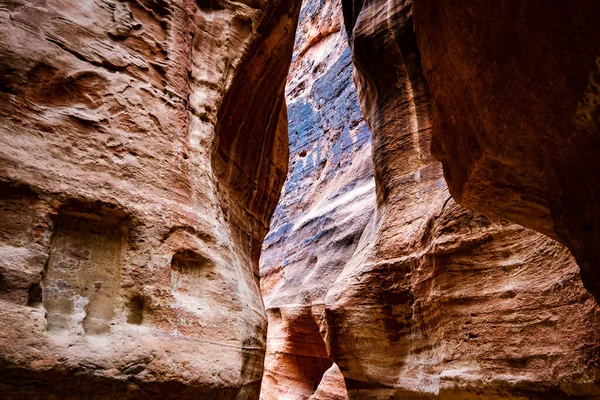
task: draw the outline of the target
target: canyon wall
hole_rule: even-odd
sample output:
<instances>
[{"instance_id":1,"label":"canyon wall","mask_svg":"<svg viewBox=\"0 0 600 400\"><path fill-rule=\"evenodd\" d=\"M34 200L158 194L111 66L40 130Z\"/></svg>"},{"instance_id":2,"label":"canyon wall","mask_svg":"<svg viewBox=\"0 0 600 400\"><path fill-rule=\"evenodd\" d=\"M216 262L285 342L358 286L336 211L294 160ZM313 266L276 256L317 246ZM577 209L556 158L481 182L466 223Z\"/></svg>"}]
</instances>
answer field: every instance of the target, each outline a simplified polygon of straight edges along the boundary
<instances>
[{"instance_id":1,"label":"canyon wall","mask_svg":"<svg viewBox=\"0 0 600 400\"><path fill-rule=\"evenodd\" d=\"M298 399L346 399L342 376L329 357L320 330L325 295L357 248L358 241L375 209L375 187L373 178L370 133L363 120L355 89L352 83L352 59L343 25L340 1L305 0L302 8L292 64L286 90L289 118L290 150L290 168L281 199L272 221L271 230L265 241L261 262L261 285L269 322L265 371L261 398L265 400Z\"/></svg>"},{"instance_id":2,"label":"canyon wall","mask_svg":"<svg viewBox=\"0 0 600 400\"><path fill-rule=\"evenodd\" d=\"M306 50L305 42L325 47L329 39L322 14L338 4L308 2L302 11L293 67L288 86L291 150L290 172L261 260L262 288L269 316L268 347L262 397L268 399L350 398L355 399L477 399L537 399L598 398L600 394L600 308L583 286L577 264L566 248L541 234L500 219L492 220L456 205L449 192L440 163L430 154L433 115L428 85L423 74L410 1L376 0L372 1L342 1L344 20L352 50L354 77L365 118L371 129L376 190L363 199L361 191L340 200L331 191L345 181L345 169L323 176L314 166L329 164L329 125L321 126L328 109L316 116L311 112L327 106L327 98L313 88L324 70L298 71L311 56L312 47ZM363 165L361 152L347 152L353 165ZM342 81L337 74L328 85L333 89ZM340 241L342 234L353 231L352 240ZM337 52L328 48L332 65L337 57ZM356 228L345 224L348 215ZM302 142L294 145L296 131ZM295 108L308 102L312 108ZM428 30L434 39L435 26Z\"/></svg>"},{"instance_id":3,"label":"canyon wall","mask_svg":"<svg viewBox=\"0 0 600 400\"><path fill-rule=\"evenodd\" d=\"M326 296L326 337L330 354L342 372L351 398L517 398L562 399L572 397L594 398L600 395L598 371L600 308L582 285L577 266L567 249L540 234L501 220L493 221L458 206L449 195L439 162L431 156L432 122L431 102L428 87L422 72L410 1L379 0L367 2L343 2L345 21L352 45L356 84L366 120L372 130L378 206L373 230L365 231L354 254Z\"/></svg>"},{"instance_id":4,"label":"canyon wall","mask_svg":"<svg viewBox=\"0 0 600 400\"><path fill-rule=\"evenodd\" d=\"M257 399L263 378L262 399L556 399L600 397L600 306L582 285L598 298L598 155L598 6L595 2L576 0L562 5L515 1L483 2L415 0L415 18L410 0L304 0L255 0L11 0L0 3L0 252L0 392L5 399L188 399ZM574 253L582 272L567 249L550 238L558 239ZM492 218L462 208L453 199ZM510 223L518 222L550 237Z\"/></svg>"},{"instance_id":5,"label":"canyon wall","mask_svg":"<svg viewBox=\"0 0 600 400\"><path fill-rule=\"evenodd\" d=\"M287 170L287 122L284 88L293 46L300 1L155 0L117 1L14 0L0 3L0 145L0 252L0 322L0 391L3 399L92 399L169 398L258 399L265 350L266 318L259 290L258 258Z\"/></svg>"},{"instance_id":6,"label":"canyon wall","mask_svg":"<svg viewBox=\"0 0 600 400\"><path fill-rule=\"evenodd\" d=\"M415 0L415 24L425 75L430 85L433 103L433 151L444 167L444 173L453 197L461 204L490 216L507 219L539 231L565 244L577 259L586 288L600 300L600 176L597 172L600 165L600 32L597 22L600 3L592 0L560 2L509 0L491 2Z\"/></svg>"}]
</instances>

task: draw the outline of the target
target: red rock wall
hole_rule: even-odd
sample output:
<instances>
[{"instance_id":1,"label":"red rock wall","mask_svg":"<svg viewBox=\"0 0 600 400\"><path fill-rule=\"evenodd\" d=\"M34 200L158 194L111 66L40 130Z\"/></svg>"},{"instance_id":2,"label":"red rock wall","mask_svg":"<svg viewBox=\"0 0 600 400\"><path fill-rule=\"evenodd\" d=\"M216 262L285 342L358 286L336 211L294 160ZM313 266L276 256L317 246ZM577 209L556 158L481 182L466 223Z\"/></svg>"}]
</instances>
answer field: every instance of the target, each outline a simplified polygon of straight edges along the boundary
<instances>
[{"instance_id":1,"label":"red rock wall","mask_svg":"<svg viewBox=\"0 0 600 400\"><path fill-rule=\"evenodd\" d=\"M273 230L266 243L261 270L270 322L264 398L306 399L313 389L306 378L321 377L325 387L328 378L326 354L342 373L349 399L494 398L544 399L593 398L600 396L598 381L600 307L582 286L578 267L566 248L538 233L501 220L493 221L463 208L452 201L440 165L431 155L432 115L429 90L422 71L410 1L379 1L343 3L345 21L352 47L356 83L364 114L371 128L377 207L369 222L360 229L352 253L336 251L336 239L328 239L328 247L312 241L322 233L296 235L297 224ZM304 258L311 253L319 260L340 256L341 268L317 268ZM306 220L303 213L312 215L303 198L293 211L284 213L282 218ZM287 196L306 175L290 174L282 199L285 210ZM321 218L338 221L333 207L322 207ZM312 124L302 126L308 133ZM317 330L326 345L320 343ZM318 387L312 398L319 397Z\"/></svg>"},{"instance_id":2,"label":"red rock wall","mask_svg":"<svg viewBox=\"0 0 600 400\"><path fill-rule=\"evenodd\" d=\"M600 300L600 176L597 172L600 162L600 133L599 126L600 30L597 23L600 3L592 0L560 2L508 0L491 2L415 0L415 24L425 73L430 85L433 102L433 148L435 156L442 162L451 193L460 204L493 217L507 219L539 231L565 244L577 259L586 288Z\"/></svg>"},{"instance_id":3,"label":"red rock wall","mask_svg":"<svg viewBox=\"0 0 600 400\"><path fill-rule=\"evenodd\" d=\"M331 355L344 375L351 398L519 398L560 399L578 396L596 397L600 395L598 383L598 345L599 307L582 286L577 266L565 248L537 233L503 221L494 222L460 207L451 198L442 175L441 165L431 157L432 117L428 87L421 70L420 55L413 26L411 1L378 0L363 4L344 2L344 14L352 45L358 91L366 118L373 132L373 145L378 194L377 222L373 231L364 233L359 248L328 293L326 299L326 335Z\"/></svg>"},{"instance_id":4,"label":"red rock wall","mask_svg":"<svg viewBox=\"0 0 600 400\"><path fill-rule=\"evenodd\" d=\"M258 398L265 347L266 320L258 282L258 257L287 169L287 123L283 93L299 8L299 1L141 0L126 2L108 0L83 2L19 0L0 5L0 216L4 223L0 229L2 260L0 264L0 391L3 398L179 398L249 399Z\"/></svg>"},{"instance_id":5,"label":"red rock wall","mask_svg":"<svg viewBox=\"0 0 600 400\"><path fill-rule=\"evenodd\" d=\"M458 206L450 196L439 162L432 159L431 144L458 201L490 215L523 223L565 243L579 260L587 287L596 295L597 235L597 86L595 2L577 1L562 5L509 1L478 4L416 0L416 35L411 0L305 1L294 46L299 1L154 0L116 1L13 0L0 5L0 216L4 223L0 228L0 393L6 399L85 398L174 398L257 399L267 346L262 399L514 398L527 399L599 398L600 307L582 286L579 270L566 248L540 234L499 219L493 221ZM260 271L269 324L267 345L265 311L260 296L258 258L287 168L289 119L290 171L265 245ZM285 79L294 47L292 71L285 91ZM506 133L519 132L518 140L506 142ZM360 112L358 102L373 133L372 139ZM351 84L352 64L358 95Z\"/></svg>"}]
</instances>

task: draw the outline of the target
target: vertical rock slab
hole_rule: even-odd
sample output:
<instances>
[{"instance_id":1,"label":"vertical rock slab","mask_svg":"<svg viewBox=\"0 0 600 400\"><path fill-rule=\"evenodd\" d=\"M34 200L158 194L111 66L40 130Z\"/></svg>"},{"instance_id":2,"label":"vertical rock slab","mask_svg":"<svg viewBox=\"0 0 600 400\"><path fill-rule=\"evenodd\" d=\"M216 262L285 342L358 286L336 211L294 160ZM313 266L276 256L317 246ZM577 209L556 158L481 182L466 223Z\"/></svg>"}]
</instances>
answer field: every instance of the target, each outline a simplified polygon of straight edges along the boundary
<instances>
[{"instance_id":1,"label":"vertical rock slab","mask_svg":"<svg viewBox=\"0 0 600 400\"><path fill-rule=\"evenodd\" d=\"M582 0L549 4L543 1L513 1L490 2L419 0L415 2L415 23L425 73L430 85L433 103L433 151L444 167L444 173L453 197L461 204L490 216L507 219L539 231L565 244L577 259L586 288L600 299L600 179L597 171L600 164L600 132L599 128L600 30L597 23L600 7L599 2Z\"/></svg>"},{"instance_id":2,"label":"vertical rock slab","mask_svg":"<svg viewBox=\"0 0 600 400\"><path fill-rule=\"evenodd\" d=\"M352 83L352 60L343 25L340 1L304 1L301 12L293 59L286 91L288 106L290 149L290 168L279 205L274 215L270 232L265 241L261 262L261 287L265 301L269 323L264 377L261 398L266 400L322 398L346 398L343 378L329 357L325 342L321 334L324 297L328 290L356 249L359 240L374 211L375 193L372 169L370 134L362 117L355 89Z\"/></svg>"},{"instance_id":3,"label":"vertical rock slab","mask_svg":"<svg viewBox=\"0 0 600 400\"><path fill-rule=\"evenodd\" d=\"M172 399L176 398L255 399L259 394L265 348L266 320L259 287L258 256L287 171L287 123L284 100L285 79L291 58L300 3L296 1L146 0L49 1L15 0L0 5L0 173L0 303L0 390L3 398Z\"/></svg>"},{"instance_id":4,"label":"vertical rock slab","mask_svg":"<svg viewBox=\"0 0 600 400\"><path fill-rule=\"evenodd\" d=\"M600 395L598 380L600 308L581 283L578 267L566 248L538 233L501 220L496 222L462 208L453 201L445 182L440 163L433 159L430 149L432 137L432 114L429 90L422 72L420 54L413 26L411 1L377 0L368 2L343 1L345 23L349 33L355 70L355 80L365 117L373 133L373 153L377 195L377 208L373 222L367 225L352 256L326 295L322 333L331 357L343 374L350 399L502 398L543 399L594 398Z\"/></svg>"}]
</instances>

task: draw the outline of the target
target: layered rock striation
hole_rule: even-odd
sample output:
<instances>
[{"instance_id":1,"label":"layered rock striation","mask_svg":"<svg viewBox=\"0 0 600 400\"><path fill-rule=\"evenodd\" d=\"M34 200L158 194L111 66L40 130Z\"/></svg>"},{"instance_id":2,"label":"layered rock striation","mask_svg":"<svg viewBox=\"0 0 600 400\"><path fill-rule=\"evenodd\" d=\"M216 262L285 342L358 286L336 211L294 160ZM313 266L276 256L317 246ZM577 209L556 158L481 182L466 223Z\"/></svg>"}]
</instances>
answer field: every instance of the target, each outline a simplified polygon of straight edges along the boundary
<instances>
[{"instance_id":1,"label":"layered rock striation","mask_svg":"<svg viewBox=\"0 0 600 400\"><path fill-rule=\"evenodd\" d=\"M543 235L500 219L494 221L458 206L452 199L443 176L442 166L431 154L433 116L429 89L423 73L410 1L377 0L368 2L342 1L355 70L354 77L365 118L371 128L376 193L369 198L377 206L362 214L363 206L354 207L353 221L362 221L350 247L341 247L335 236L319 242L324 227L334 227L324 232L344 232L338 225L318 225L316 230L300 232L310 226L294 223L318 215L321 221L339 221L339 203L329 198L316 214L312 209L311 196L297 195L302 189L336 184L345 171L315 180L311 169L294 174L303 155L322 154L318 146L311 152L292 148L291 170L279 208L264 249L261 282L270 320L263 398L337 398L341 384L331 383L339 368L349 399L464 399L489 398L546 399L589 398L599 397L600 308L582 285L578 266L566 248ZM291 135L298 126L311 139L316 123L295 123L295 91L289 89ZM302 14L299 42L316 22ZM320 93L307 92L308 101L319 104ZM336 259L336 264L319 266L319 261ZM302 198L292 209L289 198ZM318 380L324 388L337 388L323 395ZM319 16L318 6L307 9ZM313 121L305 113L299 121Z\"/></svg>"},{"instance_id":2,"label":"layered rock striation","mask_svg":"<svg viewBox=\"0 0 600 400\"><path fill-rule=\"evenodd\" d=\"M89 398L175 398L254 399L258 397L265 349L266 317L259 290L258 257L287 169L287 122L284 91L300 4L296 1L154 0L84 2L17 0L0 4L0 220L0 303L0 390L4 399Z\"/></svg>"},{"instance_id":3,"label":"layered rock striation","mask_svg":"<svg viewBox=\"0 0 600 400\"><path fill-rule=\"evenodd\" d=\"M261 398L267 400L294 399L329 399L346 398L343 378L329 357L325 342L321 335L323 306L326 293L356 249L360 237L372 215L375 205L375 187L373 178L370 133L363 120L355 89L352 83L352 59L344 29L340 1L304 1L301 12L293 59L286 90L289 118L290 150L290 168L279 205L274 215L270 232L265 241L261 262L261 285L269 322L265 371Z\"/></svg>"},{"instance_id":4,"label":"layered rock striation","mask_svg":"<svg viewBox=\"0 0 600 400\"><path fill-rule=\"evenodd\" d=\"M368 2L344 2L344 16L352 46L356 83L364 114L373 133L373 152L377 190L377 213L361 237L357 250L326 295L324 333L331 356L342 372L350 397L358 399L419 398L593 398L599 396L598 371L600 308L582 285L577 266L567 249L540 234L503 221L493 221L458 206L449 195L439 162L431 156L432 116L429 90L422 72L410 1L379 0Z\"/></svg>"},{"instance_id":5,"label":"layered rock striation","mask_svg":"<svg viewBox=\"0 0 600 400\"><path fill-rule=\"evenodd\" d=\"M69 1L10 0L0 4L0 272L0 394L6 399L185 399L189 398L248 399L262 399L600 399L600 318L598 273L598 87L598 5L584 0L560 4L515 1L485 2L411 0L306 0L301 10L299 0L101 0ZM287 173L282 198L271 221Z\"/></svg>"}]
</instances>

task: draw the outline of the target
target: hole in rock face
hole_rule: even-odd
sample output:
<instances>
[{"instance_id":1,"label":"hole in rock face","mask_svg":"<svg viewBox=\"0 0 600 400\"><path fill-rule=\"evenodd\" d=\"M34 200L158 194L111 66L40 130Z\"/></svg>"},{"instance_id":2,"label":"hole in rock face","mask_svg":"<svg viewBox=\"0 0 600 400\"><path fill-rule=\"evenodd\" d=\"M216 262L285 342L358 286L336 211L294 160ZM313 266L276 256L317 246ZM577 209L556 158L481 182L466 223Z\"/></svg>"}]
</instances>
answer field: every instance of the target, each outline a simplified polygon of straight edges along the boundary
<instances>
[{"instance_id":1,"label":"hole in rock face","mask_svg":"<svg viewBox=\"0 0 600 400\"><path fill-rule=\"evenodd\" d=\"M319 331L319 327L310 313L303 313L294 320L289 322L288 341L288 345L289 353L284 355L289 369L287 378L295 382L295 392L307 395L311 394L315 392L325 372L332 366L333 362L329 359L324 341Z\"/></svg>"},{"instance_id":2,"label":"hole in rock face","mask_svg":"<svg viewBox=\"0 0 600 400\"><path fill-rule=\"evenodd\" d=\"M140 296L135 296L129 301L128 308L128 314L127 321L129 324L140 325L143 323L144 315L144 299Z\"/></svg>"},{"instance_id":3,"label":"hole in rock face","mask_svg":"<svg viewBox=\"0 0 600 400\"><path fill-rule=\"evenodd\" d=\"M170 14L172 10L172 6L169 1L165 0L149 0L143 3L147 7L148 7L155 13L160 17L164 17Z\"/></svg>"},{"instance_id":4,"label":"hole in rock face","mask_svg":"<svg viewBox=\"0 0 600 400\"><path fill-rule=\"evenodd\" d=\"M196 4L200 10L223 10L224 8L223 4L218 0L196 0Z\"/></svg>"},{"instance_id":5,"label":"hole in rock face","mask_svg":"<svg viewBox=\"0 0 600 400\"><path fill-rule=\"evenodd\" d=\"M41 304L42 302L42 288L40 284L39 283L35 283L31 285L30 284L28 291L28 296L27 305L31 307L35 307Z\"/></svg>"},{"instance_id":6,"label":"hole in rock face","mask_svg":"<svg viewBox=\"0 0 600 400\"><path fill-rule=\"evenodd\" d=\"M208 258L196 252L189 250L184 250L176 253L172 258L171 265L171 288L173 292L185 294L196 297L200 297L204 294L207 281L214 280L215 276L213 264Z\"/></svg>"},{"instance_id":7,"label":"hole in rock face","mask_svg":"<svg viewBox=\"0 0 600 400\"><path fill-rule=\"evenodd\" d=\"M8 291L8 283L4 275L0 274L0 293L2 293Z\"/></svg>"}]
</instances>

